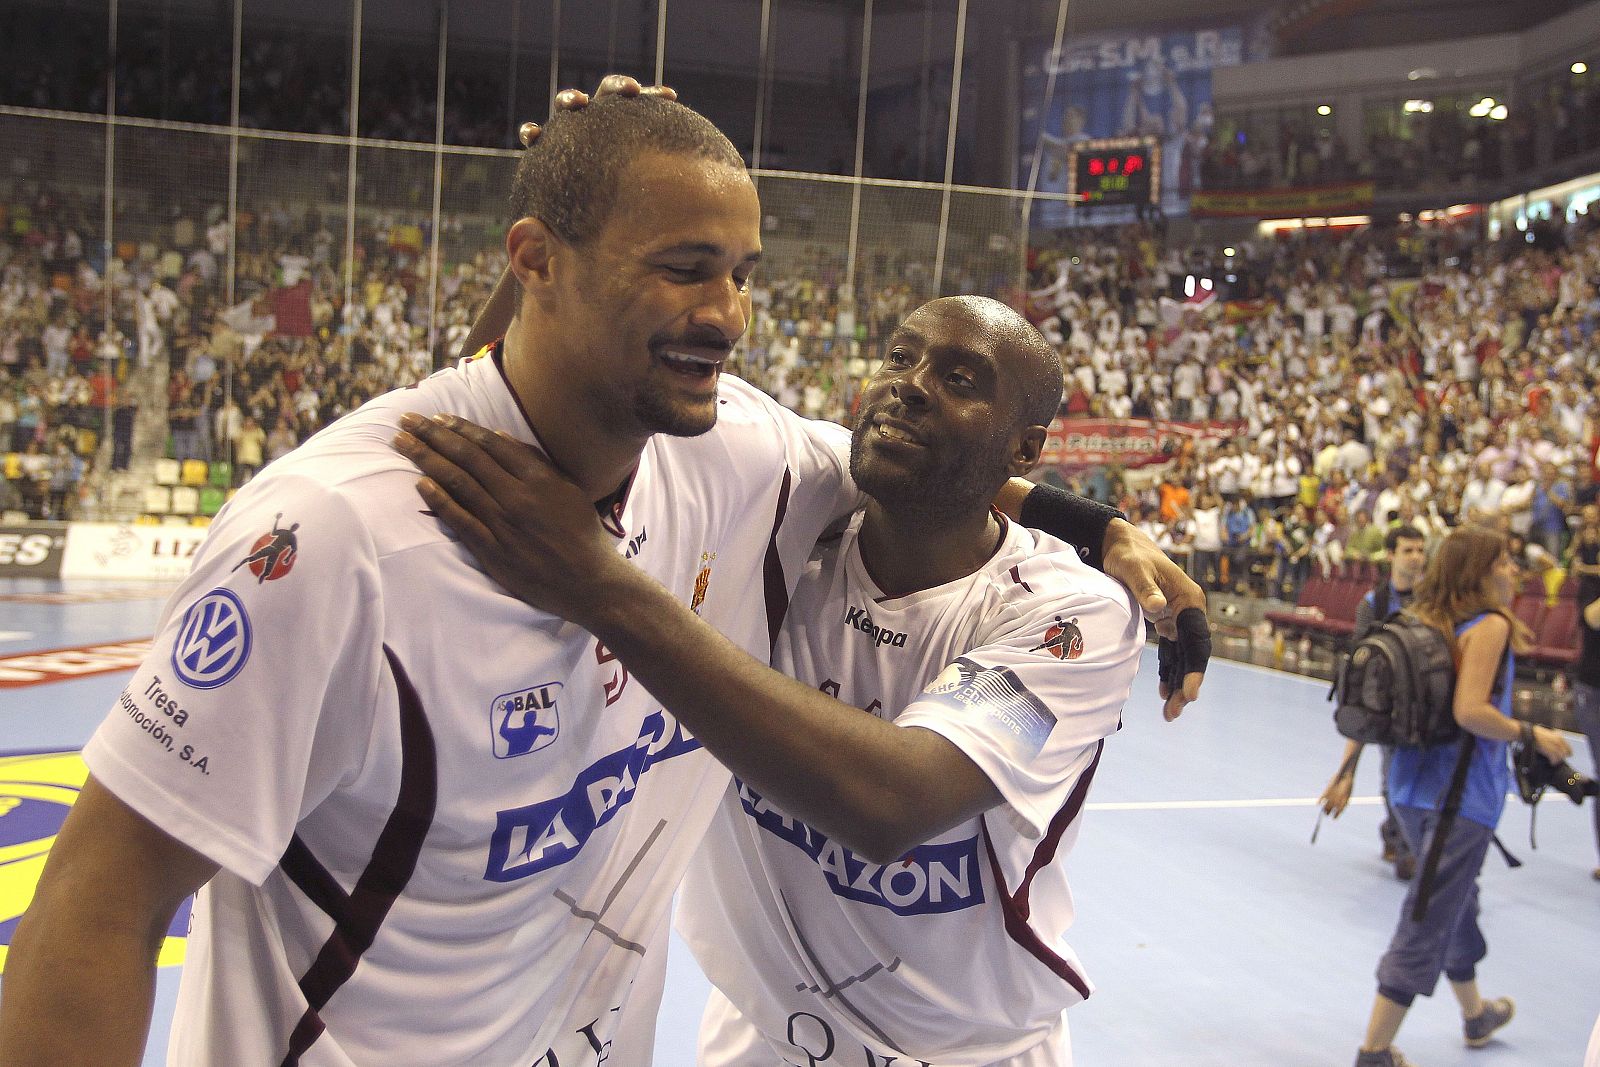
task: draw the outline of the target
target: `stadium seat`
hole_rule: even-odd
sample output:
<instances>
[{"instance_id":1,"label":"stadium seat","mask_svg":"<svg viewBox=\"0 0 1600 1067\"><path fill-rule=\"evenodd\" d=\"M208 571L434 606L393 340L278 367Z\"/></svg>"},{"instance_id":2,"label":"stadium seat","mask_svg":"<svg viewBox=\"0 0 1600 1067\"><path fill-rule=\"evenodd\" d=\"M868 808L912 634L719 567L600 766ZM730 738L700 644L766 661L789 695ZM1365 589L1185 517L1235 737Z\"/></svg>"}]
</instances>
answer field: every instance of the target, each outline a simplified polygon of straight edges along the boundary
<instances>
[{"instance_id":1,"label":"stadium seat","mask_svg":"<svg viewBox=\"0 0 1600 1067\"><path fill-rule=\"evenodd\" d=\"M194 515L199 509L199 490L191 486L186 485L171 488L171 510L174 514L183 515Z\"/></svg>"},{"instance_id":2,"label":"stadium seat","mask_svg":"<svg viewBox=\"0 0 1600 1067\"><path fill-rule=\"evenodd\" d=\"M199 487L207 484L208 474L208 465L205 461L197 459L187 459L182 462L181 475L181 484L190 487Z\"/></svg>"},{"instance_id":3,"label":"stadium seat","mask_svg":"<svg viewBox=\"0 0 1600 1067\"><path fill-rule=\"evenodd\" d=\"M199 515L208 517L216 515L225 502L225 495L223 490L213 486L207 486L199 491Z\"/></svg>"},{"instance_id":4,"label":"stadium seat","mask_svg":"<svg viewBox=\"0 0 1600 1067\"><path fill-rule=\"evenodd\" d=\"M218 460L210 463L209 478L209 484L213 487L224 490L230 488L232 483L232 465L226 460Z\"/></svg>"},{"instance_id":5,"label":"stadium seat","mask_svg":"<svg viewBox=\"0 0 1600 1067\"><path fill-rule=\"evenodd\" d=\"M1545 595L1542 589L1531 593L1526 588L1515 597L1512 608L1513 615L1536 635L1538 634L1546 613L1546 604Z\"/></svg>"},{"instance_id":6,"label":"stadium seat","mask_svg":"<svg viewBox=\"0 0 1600 1067\"><path fill-rule=\"evenodd\" d=\"M154 480L157 485L170 486L180 483L181 466L177 460L166 458L156 459L154 466Z\"/></svg>"},{"instance_id":7,"label":"stadium seat","mask_svg":"<svg viewBox=\"0 0 1600 1067\"><path fill-rule=\"evenodd\" d=\"M19 453L13 452L6 452L3 457L3 475L6 480L15 480L21 478L21 457Z\"/></svg>"},{"instance_id":8,"label":"stadium seat","mask_svg":"<svg viewBox=\"0 0 1600 1067\"><path fill-rule=\"evenodd\" d=\"M166 485L152 485L145 488L143 500L143 509L146 513L156 515L164 515L170 513L172 506L172 490Z\"/></svg>"},{"instance_id":9,"label":"stadium seat","mask_svg":"<svg viewBox=\"0 0 1600 1067\"><path fill-rule=\"evenodd\" d=\"M1578 614L1576 601L1571 599L1560 599L1546 614L1536 637L1535 645L1528 657L1535 662L1553 666L1566 666L1575 662L1578 654Z\"/></svg>"}]
</instances>

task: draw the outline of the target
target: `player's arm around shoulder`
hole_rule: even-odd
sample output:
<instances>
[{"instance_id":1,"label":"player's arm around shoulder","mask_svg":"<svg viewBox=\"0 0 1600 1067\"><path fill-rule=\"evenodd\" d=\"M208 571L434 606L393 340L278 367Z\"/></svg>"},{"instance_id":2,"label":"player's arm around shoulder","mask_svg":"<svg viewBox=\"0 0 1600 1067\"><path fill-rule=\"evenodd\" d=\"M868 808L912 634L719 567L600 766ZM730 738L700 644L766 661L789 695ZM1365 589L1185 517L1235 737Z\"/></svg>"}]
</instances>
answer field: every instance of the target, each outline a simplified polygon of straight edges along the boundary
<instances>
[{"instance_id":1,"label":"player's arm around shoulder","mask_svg":"<svg viewBox=\"0 0 1600 1067\"><path fill-rule=\"evenodd\" d=\"M214 875L216 864L162 832L91 777L62 827L29 908L20 922L6 962L4 996L0 998L0 1061L12 1067L137 1064L141 1061L150 1019L157 953L179 904Z\"/></svg>"}]
</instances>

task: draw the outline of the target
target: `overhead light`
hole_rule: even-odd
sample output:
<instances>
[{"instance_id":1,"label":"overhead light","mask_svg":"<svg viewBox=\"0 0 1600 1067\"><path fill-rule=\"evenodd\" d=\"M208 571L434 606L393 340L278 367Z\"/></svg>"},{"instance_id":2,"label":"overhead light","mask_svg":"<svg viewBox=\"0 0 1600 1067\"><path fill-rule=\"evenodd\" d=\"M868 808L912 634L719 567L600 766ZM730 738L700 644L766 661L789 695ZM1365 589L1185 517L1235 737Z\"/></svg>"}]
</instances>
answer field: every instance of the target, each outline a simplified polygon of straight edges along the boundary
<instances>
[{"instance_id":1,"label":"overhead light","mask_svg":"<svg viewBox=\"0 0 1600 1067\"><path fill-rule=\"evenodd\" d=\"M1494 120L1505 120L1508 116L1508 110L1507 106L1503 104L1499 104L1492 109L1489 113L1489 117Z\"/></svg>"},{"instance_id":2,"label":"overhead light","mask_svg":"<svg viewBox=\"0 0 1600 1067\"><path fill-rule=\"evenodd\" d=\"M1414 69L1409 72L1407 76L1408 80L1414 81L1434 78L1438 77L1438 71L1432 68L1424 67Z\"/></svg>"},{"instance_id":3,"label":"overhead light","mask_svg":"<svg viewBox=\"0 0 1600 1067\"><path fill-rule=\"evenodd\" d=\"M1230 258L1234 257L1236 254L1236 249L1230 246L1223 249L1223 253L1225 257Z\"/></svg>"},{"instance_id":4,"label":"overhead light","mask_svg":"<svg viewBox=\"0 0 1600 1067\"><path fill-rule=\"evenodd\" d=\"M1587 64L1581 61L1571 63L1570 72L1575 75L1579 75L1587 73L1588 69Z\"/></svg>"},{"instance_id":5,"label":"overhead light","mask_svg":"<svg viewBox=\"0 0 1600 1067\"><path fill-rule=\"evenodd\" d=\"M1330 105L1324 104L1318 106L1316 110L1318 115L1325 117L1331 115L1332 109Z\"/></svg>"},{"instance_id":6,"label":"overhead light","mask_svg":"<svg viewBox=\"0 0 1600 1067\"><path fill-rule=\"evenodd\" d=\"M1497 102L1491 97L1485 97L1481 99L1469 109L1469 113L1472 117L1476 117L1480 118L1490 114Z\"/></svg>"},{"instance_id":7,"label":"overhead light","mask_svg":"<svg viewBox=\"0 0 1600 1067\"><path fill-rule=\"evenodd\" d=\"M1185 282L1184 290L1185 298L1194 297L1196 289L1196 280L1194 275L1188 275Z\"/></svg>"},{"instance_id":8,"label":"overhead light","mask_svg":"<svg viewBox=\"0 0 1600 1067\"><path fill-rule=\"evenodd\" d=\"M1403 111L1407 113L1431 113L1433 110L1433 102L1421 99L1411 99L1404 102L1403 107Z\"/></svg>"},{"instance_id":9,"label":"overhead light","mask_svg":"<svg viewBox=\"0 0 1600 1067\"><path fill-rule=\"evenodd\" d=\"M1202 289L1209 292L1213 289L1213 281L1209 278L1204 278L1199 282Z\"/></svg>"}]
</instances>

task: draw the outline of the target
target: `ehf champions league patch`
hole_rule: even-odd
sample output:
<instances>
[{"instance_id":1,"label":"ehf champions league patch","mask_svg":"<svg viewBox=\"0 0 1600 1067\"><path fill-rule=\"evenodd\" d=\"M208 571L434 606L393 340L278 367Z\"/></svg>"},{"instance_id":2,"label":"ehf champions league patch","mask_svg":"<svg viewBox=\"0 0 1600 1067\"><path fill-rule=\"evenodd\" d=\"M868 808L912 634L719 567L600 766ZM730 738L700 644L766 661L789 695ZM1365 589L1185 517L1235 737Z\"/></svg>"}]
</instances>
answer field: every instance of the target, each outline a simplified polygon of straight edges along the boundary
<instances>
[{"instance_id":1,"label":"ehf champions league patch","mask_svg":"<svg viewBox=\"0 0 1600 1067\"><path fill-rule=\"evenodd\" d=\"M1058 720L1048 707L1029 691L1015 672L1005 667L985 667L963 657L956 660L924 691L924 697L959 711L982 714L1002 726L1021 753L1030 758L1039 754Z\"/></svg>"},{"instance_id":2,"label":"ehf champions league patch","mask_svg":"<svg viewBox=\"0 0 1600 1067\"><path fill-rule=\"evenodd\" d=\"M87 778L87 769L77 751L51 751L47 752L0 754L0 971L22 914L31 902L49 852L70 809L76 801ZM180 965L184 959L191 902L184 902L169 927L157 960L161 966Z\"/></svg>"}]
</instances>

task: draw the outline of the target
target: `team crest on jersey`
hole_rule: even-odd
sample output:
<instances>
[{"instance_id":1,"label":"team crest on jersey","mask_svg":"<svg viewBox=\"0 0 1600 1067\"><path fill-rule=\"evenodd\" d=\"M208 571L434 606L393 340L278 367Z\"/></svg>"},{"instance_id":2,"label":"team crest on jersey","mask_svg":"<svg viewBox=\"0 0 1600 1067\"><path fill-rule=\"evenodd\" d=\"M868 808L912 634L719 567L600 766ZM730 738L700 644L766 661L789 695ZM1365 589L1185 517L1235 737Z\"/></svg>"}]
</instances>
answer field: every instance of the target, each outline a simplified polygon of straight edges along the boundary
<instances>
[{"instance_id":1,"label":"team crest on jersey","mask_svg":"<svg viewBox=\"0 0 1600 1067\"><path fill-rule=\"evenodd\" d=\"M694 589L690 605L692 611L697 614L706 597L712 570L711 564L716 558L716 553L702 553L701 560L701 567L695 578Z\"/></svg>"},{"instance_id":2,"label":"team crest on jersey","mask_svg":"<svg viewBox=\"0 0 1600 1067\"><path fill-rule=\"evenodd\" d=\"M0 754L0 970L3 966L18 919L31 901L49 851L64 820L87 778L87 769L76 750ZM169 927L158 959L161 967L183 963L190 907L186 900Z\"/></svg>"},{"instance_id":3,"label":"team crest on jersey","mask_svg":"<svg viewBox=\"0 0 1600 1067\"><path fill-rule=\"evenodd\" d=\"M1075 617L1065 623L1058 615L1053 625L1046 630L1043 642L1028 651L1046 651L1057 659L1075 660L1081 656L1084 650L1084 641Z\"/></svg>"},{"instance_id":4,"label":"team crest on jersey","mask_svg":"<svg viewBox=\"0 0 1600 1067\"><path fill-rule=\"evenodd\" d=\"M233 680L248 660L252 646L251 624L243 604L233 591L218 587L191 604L181 620L171 660L175 673L189 687L206 690L216 689Z\"/></svg>"},{"instance_id":5,"label":"team crest on jersey","mask_svg":"<svg viewBox=\"0 0 1600 1067\"><path fill-rule=\"evenodd\" d=\"M493 751L496 758L507 759L536 752L554 742L559 734L558 698L564 683L549 681L497 696L492 702L490 711Z\"/></svg>"},{"instance_id":6,"label":"team crest on jersey","mask_svg":"<svg viewBox=\"0 0 1600 1067\"><path fill-rule=\"evenodd\" d=\"M300 525L296 522L287 528L280 527L282 512L274 520L271 531L262 535L254 544L249 554L234 567L234 571L246 566L255 575L259 584L280 579L289 573L297 558L298 549L296 533Z\"/></svg>"}]
</instances>

